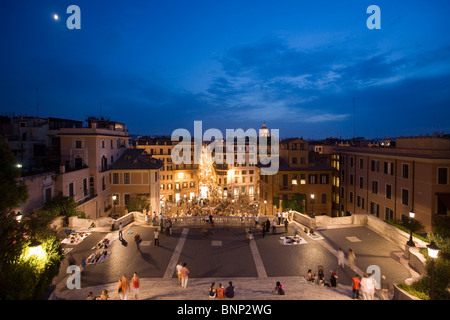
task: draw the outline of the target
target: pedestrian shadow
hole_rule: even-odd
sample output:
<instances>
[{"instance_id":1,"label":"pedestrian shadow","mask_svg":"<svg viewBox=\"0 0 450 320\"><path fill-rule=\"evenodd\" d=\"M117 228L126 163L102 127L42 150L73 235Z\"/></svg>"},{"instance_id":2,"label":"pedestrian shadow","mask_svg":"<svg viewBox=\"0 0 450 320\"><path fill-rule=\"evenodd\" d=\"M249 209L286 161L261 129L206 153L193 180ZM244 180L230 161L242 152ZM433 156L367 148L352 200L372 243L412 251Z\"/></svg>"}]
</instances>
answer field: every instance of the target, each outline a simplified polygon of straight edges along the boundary
<instances>
[{"instance_id":1,"label":"pedestrian shadow","mask_svg":"<svg viewBox=\"0 0 450 320\"><path fill-rule=\"evenodd\" d=\"M128 246L128 242L123 238L121 239L119 239L119 240L123 246L126 246L124 247Z\"/></svg>"},{"instance_id":2,"label":"pedestrian shadow","mask_svg":"<svg viewBox=\"0 0 450 320\"><path fill-rule=\"evenodd\" d=\"M157 262L152 258L151 254L141 251L140 252L141 256L147 263L151 264L155 264Z\"/></svg>"}]
</instances>

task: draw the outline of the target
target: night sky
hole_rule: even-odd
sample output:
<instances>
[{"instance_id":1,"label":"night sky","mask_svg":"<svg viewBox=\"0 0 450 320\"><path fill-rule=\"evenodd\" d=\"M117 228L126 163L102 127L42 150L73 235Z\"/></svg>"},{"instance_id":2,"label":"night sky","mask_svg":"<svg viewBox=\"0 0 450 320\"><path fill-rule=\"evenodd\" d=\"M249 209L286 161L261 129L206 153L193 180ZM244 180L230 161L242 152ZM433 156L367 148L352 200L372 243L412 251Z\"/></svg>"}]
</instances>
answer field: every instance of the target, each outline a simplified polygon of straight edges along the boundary
<instances>
[{"instance_id":1,"label":"night sky","mask_svg":"<svg viewBox=\"0 0 450 320\"><path fill-rule=\"evenodd\" d=\"M329 137L352 138L354 134L368 138L376 138L432 134L436 131L450 133L450 1L357 0L353 1L249 0L145 0L119 1L81 0L61 1L0 0L0 114L56 117L84 120L91 115L125 123L131 134L150 135L170 135L176 128L185 128L193 132L194 120L203 121L203 131L210 128L227 129L259 129L265 120L270 129L279 129L279 137L302 137L306 139L319 139ZM371 15L365 11L372 3L381 9L381 29L369 29L365 22ZM77 5L81 10L81 29L69 29L65 22L72 14L65 12L70 5ZM53 18L54 13L59 15L59 21Z\"/></svg>"}]
</instances>

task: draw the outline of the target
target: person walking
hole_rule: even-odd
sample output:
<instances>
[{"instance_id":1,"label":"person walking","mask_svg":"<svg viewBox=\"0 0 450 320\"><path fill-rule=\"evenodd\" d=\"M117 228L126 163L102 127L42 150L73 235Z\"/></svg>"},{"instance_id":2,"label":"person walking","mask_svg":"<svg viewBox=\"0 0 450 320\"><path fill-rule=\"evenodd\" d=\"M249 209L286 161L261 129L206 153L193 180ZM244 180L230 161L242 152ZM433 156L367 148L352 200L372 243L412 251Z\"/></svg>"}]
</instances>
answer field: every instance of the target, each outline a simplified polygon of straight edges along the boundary
<instances>
[{"instance_id":1,"label":"person walking","mask_svg":"<svg viewBox=\"0 0 450 320\"><path fill-rule=\"evenodd\" d=\"M189 270L186 266L187 266L187 263L185 262L182 267L180 271L181 271L182 278L181 281L181 285L183 288L187 288L188 278L189 280L189 275L190 271Z\"/></svg>"},{"instance_id":2,"label":"person walking","mask_svg":"<svg viewBox=\"0 0 450 320\"><path fill-rule=\"evenodd\" d=\"M139 289L140 285L140 281L139 277L135 271L134 274L131 281L132 281L132 287L134 291L135 296L135 300L138 300Z\"/></svg>"},{"instance_id":3,"label":"person walking","mask_svg":"<svg viewBox=\"0 0 450 320\"><path fill-rule=\"evenodd\" d=\"M355 264L356 256L351 248L349 248L348 253L348 257L349 265L350 269L354 270Z\"/></svg>"},{"instance_id":4,"label":"person walking","mask_svg":"<svg viewBox=\"0 0 450 320\"><path fill-rule=\"evenodd\" d=\"M123 240L123 225L121 221L119 224L119 232L118 234L119 240Z\"/></svg>"},{"instance_id":5,"label":"person walking","mask_svg":"<svg viewBox=\"0 0 450 320\"><path fill-rule=\"evenodd\" d=\"M154 231L154 242L155 246L159 246L159 231L157 226Z\"/></svg>"},{"instance_id":6,"label":"person walking","mask_svg":"<svg viewBox=\"0 0 450 320\"><path fill-rule=\"evenodd\" d=\"M373 276L372 275L368 277L367 290L369 300L374 300L375 290L376 290L377 282Z\"/></svg>"},{"instance_id":7,"label":"person walking","mask_svg":"<svg viewBox=\"0 0 450 320\"><path fill-rule=\"evenodd\" d=\"M388 294L390 290L390 285L388 281L387 280L385 275L382 275L381 279L380 288L378 291L379 294L382 300L389 300L388 295Z\"/></svg>"},{"instance_id":8,"label":"person walking","mask_svg":"<svg viewBox=\"0 0 450 320\"><path fill-rule=\"evenodd\" d=\"M376 281L373 277L370 277L365 273L361 281L361 291L363 298L363 300L373 300L375 291Z\"/></svg>"},{"instance_id":9,"label":"person walking","mask_svg":"<svg viewBox=\"0 0 450 320\"><path fill-rule=\"evenodd\" d=\"M137 251L140 251L140 245L142 241L142 239L139 234L136 234L135 236L135 240L137 248Z\"/></svg>"},{"instance_id":10,"label":"person walking","mask_svg":"<svg viewBox=\"0 0 450 320\"><path fill-rule=\"evenodd\" d=\"M130 288L130 283L126 275L124 275L120 278L122 279L119 279L117 287L118 293L121 300L128 300L128 296Z\"/></svg>"},{"instance_id":11,"label":"person walking","mask_svg":"<svg viewBox=\"0 0 450 320\"><path fill-rule=\"evenodd\" d=\"M251 230L248 230L247 235L247 244L250 245L252 237L252 233Z\"/></svg>"},{"instance_id":12,"label":"person walking","mask_svg":"<svg viewBox=\"0 0 450 320\"><path fill-rule=\"evenodd\" d=\"M169 236L171 235L171 223L170 219L167 219L165 227L167 229L165 229L166 231L166 235Z\"/></svg>"},{"instance_id":13,"label":"person walking","mask_svg":"<svg viewBox=\"0 0 450 320\"><path fill-rule=\"evenodd\" d=\"M345 255L342 249L340 247L337 251L338 266L340 266L343 270L345 266L344 260L345 262Z\"/></svg>"},{"instance_id":14,"label":"person walking","mask_svg":"<svg viewBox=\"0 0 450 320\"><path fill-rule=\"evenodd\" d=\"M179 285L181 286L181 281L182 277L181 270L182 266L182 262L181 261L177 264L176 269L176 271Z\"/></svg>"},{"instance_id":15,"label":"person walking","mask_svg":"<svg viewBox=\"0 0 450 320\"><path fill-rule=\"evenodd\" d=\"M356 274L352 279L352 287L353 299L360 299L359 293L360 287L360 280L361 282L360 276Z\"/></svg>"}]
</instances>

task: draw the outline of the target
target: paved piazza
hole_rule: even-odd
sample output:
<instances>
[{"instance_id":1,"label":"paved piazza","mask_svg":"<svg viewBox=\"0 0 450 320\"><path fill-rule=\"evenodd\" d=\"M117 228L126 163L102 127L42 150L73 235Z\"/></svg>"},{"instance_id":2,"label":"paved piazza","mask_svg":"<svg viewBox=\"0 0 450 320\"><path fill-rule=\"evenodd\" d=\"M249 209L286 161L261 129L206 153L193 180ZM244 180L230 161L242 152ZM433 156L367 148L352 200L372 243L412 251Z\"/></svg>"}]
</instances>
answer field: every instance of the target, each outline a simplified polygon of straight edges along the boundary
<instances>
[{"instance_id":1,"label":"paved piazza","mask_svg":"<svg viewBox=\"0 0 450 320\"><path fill-rule=\"evenodd\" d=\"M413 272L400 261L401 249L366 227L351 227L335 229L320 230L317 237L311 237L300 230L301 241L297 244L285 244L282 238L286 236L293 236L295 231L292 223L286 234L284 227L279 227L274 235L271 231L263 235L260 228L251 228L253 236L249 244L246 236L248 228L174 228L172 235L160 234L160 246L154 246L153 227L132 223L124 228L122 241L116 238L107 250L111 253L103 263L88 264L81 277L81 288L115 283L124 274L131 278L136 271L142 279L163 280L173 280L177 278L174 272L177 261L187 262L191 279L216 279L216 283L231 280L247 279L251 278L272 280L278 277L303 278L309 269L316 273L319 266L323 266L327 280L331 270L337 270L339 284L350 285L352 276L357 272L364 272L371 264L380 266L381 272L394 282L411 277ZM83 257L88 257L97 250L92 248L106 236L109 232L94 232L77 245L66 245L79 264ZM357 256L355 272L346 266L344 270L340 269L337 264L336 251L339 247L346 251L351 247ZM60 274L56 281L61 286L69 276L65 273L67 266L67 258L62 263ZM143 240L139 252L134 239L138 233Z\"/></svg>"}]
</instances>

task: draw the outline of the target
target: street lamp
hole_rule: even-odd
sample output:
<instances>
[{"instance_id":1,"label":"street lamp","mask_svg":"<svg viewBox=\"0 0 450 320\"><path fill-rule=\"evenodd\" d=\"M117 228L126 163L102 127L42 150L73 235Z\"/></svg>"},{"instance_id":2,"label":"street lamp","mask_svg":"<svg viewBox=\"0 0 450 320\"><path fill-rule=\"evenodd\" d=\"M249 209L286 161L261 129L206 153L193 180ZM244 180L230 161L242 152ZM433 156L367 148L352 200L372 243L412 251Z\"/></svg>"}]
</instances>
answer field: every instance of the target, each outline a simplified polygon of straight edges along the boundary
<instances>
[{"instance_id":1,"label":"street lamp","mask_svg":"<svg viewBox=\"0 0 450 320\"><path fill-rule=\"evenodd\" d=\"M438 256L440 248L433 241L428 245L427 246L428 254L431 258L431 281L429 298L430 300L434 300L434 278L435 260Z\"/></svg>"},{"instance_id":2,"label":"street lamp","mask_svg":"<svg viewBox=\"0 0 450 320\"><path fill-rule=\"evenodd\" d=\"M116 201L117 197L118 196L114 194L113 196L112 194L113 206L113 215L114 217L116 213L115 208Z\"/></svg>"},{"instance_id":3,"label":"street lamp","mask_svg":"<svg viewBox=\"0 0 450 320\"><path fill-rule=\"evenodd\" d=\"M312 210L311 217L314 217L314 204L315 200L313 199L315 199L315 195L313 194L311 194L311 200Z\"/></svg>"},{"instance_id":4,"label":"street lamp","mask_svg":"<svg viewBox=\"0 0 450 320\"><path fill-rule=\"evenodd\" d=\"M42 258L45 257L46 253L42 246L42 244L40 241L36 240L33 240L28 246L28 253L26 257L34 256L38 258Z\"/></svg>"},{"instance_id":5,"label":"street lamp","mask_svg":"<svg viewBox=\"0 0 450 320\"><path fill-rule=\"evenodd\" d=\"M266 206L267 202L268 201L264 200L264 205L265 211L264 215L266 215Z\"/></svg>"},{"instance_id":6,"label":"street lamp","mask_svg":"<svg viewBox=\"0 0 450 320\"><path fill-rule=\"evenodd\" d=\"M410 213L409 211L409 217L410 217L409 221L410 233L410 237L408 242L407 243L408 246L413 247L415 246L415 244L412 237L412 220L415 216L415 214L412 210Z\"/></svg>"}]
</instances>

